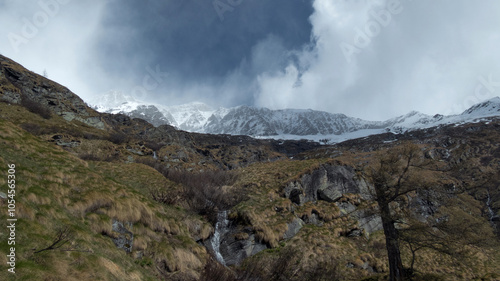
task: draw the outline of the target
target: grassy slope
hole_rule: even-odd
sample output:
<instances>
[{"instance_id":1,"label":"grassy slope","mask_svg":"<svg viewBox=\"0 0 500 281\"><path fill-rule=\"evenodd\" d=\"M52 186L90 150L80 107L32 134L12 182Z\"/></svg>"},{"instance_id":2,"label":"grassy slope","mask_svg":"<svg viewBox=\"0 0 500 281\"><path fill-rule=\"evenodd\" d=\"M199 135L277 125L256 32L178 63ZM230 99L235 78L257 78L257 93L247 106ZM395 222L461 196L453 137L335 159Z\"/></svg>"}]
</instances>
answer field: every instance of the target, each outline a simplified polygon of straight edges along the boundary
<instances>
[{"instance_id":1,"label":"grassy slope","mask_svg":"<svg viewBox=\"0 0 500 281\"><path fill-rule=\"evenodd\" d=\"M358 270L366 262L380 270L386 269L384 251L378 245L382 245L383 237L380 232L373 235L369 239L361 238L348 238L339 234L346 230L354 228L356 223L341 214L336 204L323 201L309 202L301 206L293 206L289 199L282 197L282 191L286 183L300 179L301 175L311 172L322 164L329 163L338 163L327 159L313 159L301 161L279 161L268 163L255 164L243 169L241 179L238 184L253 189L249 200L241 203L235 207L230 215L233 218L250 224L256 232L256 236L274 248L267 250L250 259L250 261L264 260L278 256L281 251L287 249L297 250L301 260L298 267L307 270L320 264L338 265L339 272L345 279L354 280L370 275L368 271ZM325 222L323 226L305 225L294 238L284 241L283 236L289 223L296 217L310 216L313 211ZM357 268L345 267L347 263L353 263Z\"/></svg>"},{"instance_id":2,"label":"grassy slope","mask_svg":"<svg viewBox=\"0 0 500 281\"><path fill-rule=\"evenodd\" d=\"M88 163L53 145L32 136L10 122L0 119L0 164L1 170L0 185L2 191L6 191L6 176L7 164L16 163L16 214L18 219L16 231L16 246L17 260L15 277L19 280L151 280L156 279L154 267L161 265L159 271L169 275L168 271L185 273L194 276L204 262L207 252L192 239L193 229L200 229L200 236L208 235L210 228L198 218L188 215L182 209L158 204L149 198L145 187L173 186L154 170L140 164L136 164ZM111 230L112 219L133 223L135 251L130 255L115 247L110 237L118 235ZM68 226L74 235L73 246L85 252L49 250L34 255L34 249L41 249L50 245L61 226ZM6 255L8 250L7 233L3 227L0 233L0 280L6 280L14 276L7 276ZM5 225L7 205L5 199L0 201L0 221ZM132 257L141 253L145 256L141 260Z\"/></svg>"},{"instance_id":3,"label":"grassy slope","mask_svg":"<svg viewBox=\"0 0 500 281\"><path fill-rule=\"evenodd\" d=\"M295 206L287 199L282 196L283 188L288 182L297 180L304 174L309 173L320 165L326 163L340 164L345 163L356 166L356 162L372 161L373 156L366 153L352 154L347 153L338 159L342 161L327 159L314 159L298 161L279 161L268 163L258 163L243 169L238 184L252 190L247 201L241 203L235 207L230 215L233 219L251 225L256 232L256 236L273 247L249 259L246 263L256 262L276 258L282 250L291 249L298 251L301 260L297 267L306 270L324 263L330 263L329 266L337 265L339 274L346 280L358 280L364 277L377 276L377 274L360 268L368 265L383 275L388 269L385 248L385 238L381 230L368 236L354 237L346 237L345 233L358 227L356 221L342 214L336 204L323 201L309 202L301 206ZM416 266L423 281L433 276L442 280L469 280L474 277L480 277L486 280L495 280L500 277L498 247L486 249L471 249L472 255L466 264L426 249L417 252ZM457 206L464 206L452 211L458 216L470 220L485 221L481 214L481 204L468 195L463 195L456 199ZM305 225L294 238L283 240L283 235L287 229L287 225L296 217L310 216L314 210L324 222L323 226ZM344 197L341 201L349 202L361 208L370 208L374 202L364 202L357 196L353 194ZM411 254L405 243L402 247L404 263L409 267ZM441 174L428 171L426 177L448 177Z\"/></svg>"}]
</instances>

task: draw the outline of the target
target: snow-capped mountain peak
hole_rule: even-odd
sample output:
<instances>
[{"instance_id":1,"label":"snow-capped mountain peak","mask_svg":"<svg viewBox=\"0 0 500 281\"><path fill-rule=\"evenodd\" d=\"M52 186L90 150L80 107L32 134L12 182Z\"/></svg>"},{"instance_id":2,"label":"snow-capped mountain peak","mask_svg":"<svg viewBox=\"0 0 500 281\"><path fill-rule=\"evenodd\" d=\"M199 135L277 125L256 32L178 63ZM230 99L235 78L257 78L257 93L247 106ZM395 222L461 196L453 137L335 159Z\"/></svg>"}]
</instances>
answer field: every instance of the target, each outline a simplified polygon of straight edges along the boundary
<instances>
[{"instance_id":1,"label":"snow-capped mountain peak","mask_svg":"<svg viewBox=\"0 0 500 281\"><path fill-rule=\"evenodd\" d=\"M401 133L405 131L432 127L447 124L462 123L495 116L500 116L500 98L498 97L477 104L458 115L445 116L437 114L433 116L414 111L407 114L384 121L368 121L338 113L337 114L307 109L289 109L275 110L246 106L241 106L215 109L209 105L199 102L168 106L142 102L113 90L99 99L94 108L102 112L127 114L132 117L145 119L154 125L170 124L182 130L194 132L217 134L248 135L256 137L264 137L298 139L304 138L317 140L322 139L328 139L332 142L336 142L390 131L396 133Z\"/></svg>"},{"instance_id":2,"label":"snow-capped mountain peak","mask_svg":"<svg viewBox=\"0 0 500 281\"><path fill-rule=\"evenodd\" d=\"M461 114L462 115L487 116L498 115L500 112L500 97L495 97L493 98L477 104L468 109Z\"/></svg>"},{"instance_id":3,"label":"snow-capped mountain peak","mask_svg":"<svg viewBox=\"0 0 500 281\"><path fill-rule=\"evenodd\" d=\"M206 104L199 102L194 102L175 106L168 106L161 108L165 111L170 113L173 117L175 121L176 126L182 130L193 131L200 131L203 127L209 118L213 115L216 110Z\"/></svg>"},{"instance_id":4,"label":"snow-capped mountain peak","mask_svg":"<svg viewBox=\"0 0 500 281\"><path fill-rule=\"evenodd\" d=\"M101 112L117 114L119 113L128 115L135 118L142 118L156 126L167 124L175 126L182 130L193 131L200 131L210 117L214 114L215 110L208 105L200 102L195 102L173 106L167 106L159 104L140 101L130 96L127 96L118 91L110 91L92 102L92 107Z\"/></svg>"},{"instance_id":5,"label":"snow-capped mountain peak","mask_svg":"<svg viewBox=\"0 0 500 281\"><path fill-rule=\"evenodd\" d=\"M138 101L132 97L124 95L121 91L112 90L101 96L90 101L90 104L92 104L96 110L104 112L111 110L120 108L120 107L128 105L128 108L131 108L131 105L139 105L143 102Z\"/></svg>"},{"instance_id":6,"label":"snow-capped mountain peak","mask_svg":"<svg viewBox=\"0 0 500 281\"><path fill-rule=\"evenodd\" d=\"M385 123L387 127L394 127L411 128L417 126L425 125L434 122L438 117L436 116L432 117L428 115L421 113L417 111L411 111L411 112L405 115L393 118L386 121Z\"/></svg>"}]
</instances>

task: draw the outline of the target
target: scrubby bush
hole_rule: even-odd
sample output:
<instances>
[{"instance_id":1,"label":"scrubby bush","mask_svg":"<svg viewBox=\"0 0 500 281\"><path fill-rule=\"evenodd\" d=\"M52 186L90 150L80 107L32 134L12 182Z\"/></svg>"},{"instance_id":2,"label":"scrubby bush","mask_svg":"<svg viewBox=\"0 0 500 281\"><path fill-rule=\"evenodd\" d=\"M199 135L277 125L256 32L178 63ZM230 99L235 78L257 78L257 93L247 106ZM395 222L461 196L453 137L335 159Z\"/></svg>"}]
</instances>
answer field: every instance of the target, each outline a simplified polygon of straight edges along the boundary
<instances>
[{"instance_id":1,"label":"scrubby bush","mask_svg":"<svg viewBox=\"0 0 500 281\"><path fill-rule=\"evenodd\" d=\"M125 133L121 132L114 132L109 135L108 140L115 144L120 145L129 141L129 138Z\"/></svg>"},{"instance_id":2,"label":"scrubby bush","mask_svg":"<svg viewBox=\"0 0 500 281\"><path fill-rule=\"evenodd\" d=\"M148 148L153 150L154 151L158 151L165 145L152 141L146 141L144 144L144 146Z\"/></svg>"},{"instance_id":3,"label":"scrubby bush","mask_svg":"<svg viewBox=\"0 0 500 281\"><path fill-rule=\"evenodd\" d=\"M298 250L287 248L278 250L274 256L259 258L255 258L245 261L243 265L236 269L238 277L234 280L245 281L261 280L282 281L334 281L343 279L339 272L337 263L332 260L319 263L307 268L303 268L298 265L302 259L302 254Z\"/></svg>"},{"instance_id":4,"label":"scrubby bush","mask_svg":"<svg viewBox=\"0 0 500 281\"><path fill-rule=\"evenodd\" d=\"M174 190L166 186L167 187L151 188L150 187L149 192L152 199L160 203L168 205L173 205L177 203L180 199L180 194Z\"/></svg>"},{"instance_id":5,"label":"scrubby bush","mask_svg":"<svg viewBox=\"0 0 500 281\"><path fill-rule=\"evenodd\" d=\"M61 131L60 129L54 126L43 126L38 124L30 123L24 123L20 125L24 130L36 136L47 134L58 133L56 132Z\"/></svg>"},{"instance_id":6,"label":"scrubby bush","mask_svg":"<svg viewBox=\"0 0 500 281\"><path fill-rule=\"evenodd\" d=\"M119 156L115 154L116 155L102 155L90 152L83 152L78 154L78 157L83 160L88 161L96 161L109 162L113 162L119 160Z\"/></svg>"},{"instance_id":7,"label":"scrubby bush","mask_svg":"<svg viewBox=\"0 0 500 281\"><path fill-rule=\"evenodd\" d=\"M207 171L198 173L194 173L183 170L166 169L162 172L166 178L181 184L184 188L182 196L189 206L189 208L197 213L206 217L212 222L216 221L218 211L228 209L245 199L246 195L242 190L231 186L237 179L237 174L232 171L219 170L215 171Z\"/></svg>"},{"instance_id":8,"label":"scrubby bush","mask_svg":"<svg viewBox=\"0 0 500 281\"><path fill-rule=\"evenodd\" d=\"M237 281L236 277L233 272L229 270L229 269L217 262L214 258L210 258L200 275L199 281Z\"/></svg>"},{"instance_id":9,"label":"scrubby bush","mask_svg":"<svg viewBox=\"0 0 500 281\"><path fill-rule=\"evenodd\" d=\"M31 112L37 114L43 118L46 119L50 119L52 115L51 111L46 107L35 101L31 99L26 96L23 96L20 104Z\"/></svg>"},{"instance_id":10,"label":"scrubby bush","mask_svg":"<svg viewBox=\"0 0 500 281\"><path fill-rule=\"evenodd\" d=\"M138 157L135 161L136 163L140 163L151 167L163 174L163 171L168 169L162 167L161 162L158 161L151 157Z\"/></svg>"},{"instance_id":11,"label":"scrubby bush","mask_svg":"<svg viewBox=\"0 0 500 281\"><path fill-rule=\"evenodd\" d=\"M245 192L241 189L232 186L236 181L238 177L237 173L233 171L222 170L198 172L196 173L177 169L167 168L158 161L150 157L146 158L140 158L135 161L149 166L157 170L168 179L181 185L183 189L180 195L180 200L186 203L188 208L196 213L204 216L212 222L216 221L218 211L229 209L245 199L247 197ZM177 202L179 198L174 199L168 198L172 193L161 190L153 190L151 195L156 201L167 204Z\"/></svg>"},{"instance_id":12,"label":"scrubby bush","mask_svg":"<svg viewBox=\"0 0 500 281\"><path fill-rule=\"evenodd\" d=\"M83 133L83 138L89 140L95 140L102 139L102 137L98 135L92 133L86 132Z\"/></svg>"},{"instance_id":13,"label":"scrubby bush","mask_svg":"<svg viewBox=\"0 0 500 281\"><path fill-rule=\"evenodd\" d=\"M32 134L33 135L37 136L42 134L43 132L43 128L40 127L40 125L31 123L23 123L25 124L21 124L21 128L22 128L26 131Z\"/></svg>"}]
</instances>

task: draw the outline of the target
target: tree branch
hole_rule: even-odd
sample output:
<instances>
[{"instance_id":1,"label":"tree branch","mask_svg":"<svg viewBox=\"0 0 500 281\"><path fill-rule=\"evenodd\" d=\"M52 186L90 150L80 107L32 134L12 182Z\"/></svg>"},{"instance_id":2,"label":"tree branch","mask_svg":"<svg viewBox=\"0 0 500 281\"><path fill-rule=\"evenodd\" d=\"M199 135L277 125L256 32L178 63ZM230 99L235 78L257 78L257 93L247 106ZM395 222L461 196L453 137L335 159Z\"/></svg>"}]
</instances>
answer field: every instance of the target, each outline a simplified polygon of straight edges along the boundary
<instances>
[{"instance_id":1,"label":"tree branch","mask_svg":"<svg viewBox=\"0 0 500 281\"><path fill-rule=\"evenodd\" d=\"M59 249L69 242L72 238L72 234L68 226L66 226L58 230L56 236L53 241L52 244L47 247L34 252L34 254L36 254L45 251L51 250L70 251L81 251L74 248L63 249Z\"/></svg>"}]
</instances>

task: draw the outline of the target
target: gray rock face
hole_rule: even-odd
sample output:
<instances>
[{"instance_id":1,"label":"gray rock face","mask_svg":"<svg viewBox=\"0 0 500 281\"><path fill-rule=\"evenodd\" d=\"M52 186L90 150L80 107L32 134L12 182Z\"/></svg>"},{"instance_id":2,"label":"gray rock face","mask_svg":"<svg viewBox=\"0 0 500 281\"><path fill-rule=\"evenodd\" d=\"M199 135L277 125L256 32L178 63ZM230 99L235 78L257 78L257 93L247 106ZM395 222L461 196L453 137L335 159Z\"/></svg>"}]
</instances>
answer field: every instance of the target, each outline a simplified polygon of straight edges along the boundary
<instances>
[{"instance_id":1,"label":"gray rock face","mask_svg":"<svg viewBox=\"0 0 500 281\"><path fill-rule=\"evenodd\" d=\"M365 180L357 177L353 167L334 165L322 165L311 173L305 175L298 181L291 182L284 188L284 196L288 198L294 203L298 205L302 205L308 202L321 200L334 203L339 207L342 216L348 216L358 221L358 229L353 229L352 233L348 233L348 236L360 236L362 233L369 234L382 229L382 225L380 217L372 210L359 209L356 205L346 202L338 201L346 194L359 194L362 199L368 200L373 199L370 187ZM295 220L290 224L287 232L285 238L293 237L297 233L304 223L319 225L323 223L315 213L310 217L303 218L305 221L300 220L301 224Z\"/></svg>"},{"instance_id":2,"label":"gray rock face","mask_svg":"<svg viewBox=\"0 0 500 281\"><path fill-rule=\"evenodd\" d=\"M229 109L228 113L220 118L209 118L203 130L208 133L222 133L265 136L271 136L281 134L299 135L303 136L308 135L316 135L320 134L325 135L336 134L336 135L367 128L379 128L383 124L379 122L371 122L349 117L343 114L334 114L320 111L308 110L295 110L291 109L279 110L272 110L265 108L259 108L244 106Z\"/></svg>"},{"instance_id":3,"label":"gray rock face","mask_svg":"<svg viewBox=\"0 0 500 281\"><path fill-rule=\"evenodd\" d=\"M156 106L152 105L141 105L136 109L130 112L126 113L129 116L133 118L138 118L143 119L147 121L156 127L162 125L166 125L164 124L170 125L175 118L171 115L166 113L162 113Z\"/></svg>"},{"instance_id":4,"label":"gray rock face","mask_svg":"<svg viewBox=\"0 0 500 281\"><path fill-rule=\"evenodd\" d=\"M60 112L58 114L68 121L72 121L74 120L79 121L88 125L102 130L106 129L106 125L105 124L100 117L83 117L78 114L80 113L68 112Z\"/></svg>"},{"instance_id":5,"label":"gray rock face","mask_svg":"<svg viewBox=\"0 0 500 281\"><path fill-rule=\"evenodd\" d=\"M18 93L10 91L6 91L0 96L0 100L4 101L8 103L19 104L21 103L21 95Z\"/></svg>"},{"instance_id":6,"label":"gray rock face","mask_svg":"<svg viewBox=\"0 0 500 281\"><path fill-rule=\"evenodd\" d=\"M305 224L310 224L318 226L322 226L324 223L319 217L317 213L313 212L310 216L304 215L302 218Z\"/></svg>"},{"instance_id":7,"label":"gray rock face","mask_svg":"<svg viewBox=\"0 0 500 281\"><path fill-rule=\"evenodd\" d=\"M233 265L238 265L246 258L256 254L261 251L267 249L267 245L262 243L256 239L253 230L249 227L243 227L233 224L229 221L220 225L224 225L224 229L220 229L218 235L221 235L217 239L219 244L215 246L218 248L214 250L213 237L210 239L203 242L203 245L213 253L218 250L219 258L223 260L223 264L228 266Z\"/></svg>"},{"instance_id":8,"label":"gray rock face","mask_svg":"<svg viewBox=\"0 0 500 281\"><path fill-rule=\"evenodd\" d=\"M383 230L382 221L379 215L370 210L360 209L354 211L351 215L353 217L358 220L358 224L360 229L364 230L365 234L370 234L379 230Z\"/></svg>"},{"instance_id":9,"label":"gray rock face","mask_svg":"<svg viewBox=\"0 0 500 281\"><path fill-rule=\"evenodd\" d=\"M122 222L115 220L113 220L112 229L114 232L118 233L118 235L112 239L114 243L117 247L118 248L122 249L129 253L132 252L132 248L134 236L132 232L127 229Z\"/></svg>"},{"instance_id":10,"label":"gray rock face","mask_svg":"<svg viewBox=\"0 0 500 281\"><path fill-rule=\"evenodd\" d=\"M323 200L329 202L337 202L343 195L348 193L361 194L362 198L368 199L371 198L368 186L365 181L356 177L354 169L350 167L346 166L322 165L319 169L317 169L310 174L303 175L300 181L292 182L287 185L284 190L285 196L298 205L302 205L307 202L312 201Z\"/></svg>"},{"instance_id":11,"label":"gray rock face","mask_svg":"<svg viewBox=\"0 0 500 281\"><path fill-rule=\"evenodd\" d=\"M237 240L234 231L231 235L226 235L223 240L220 246L220 249L225 261L226 265L235 265L239 264L246 258L256 254L259 252L268 248L267 245L263 244L256 240L254 233L250 233L247 239Z\"/></svg>"},{"instance_id":12,"label":"gray rock face","mask_svg":"<svg viewBox=\"0 0 500 281\"><path fill-rule=\"evenodd\" d=\"M289 239L295 236L305 224L303 220L299 218L295 218L292 222L288 224L288 228L283 237L285 239Z\"/></svg>"}]
</instances>

